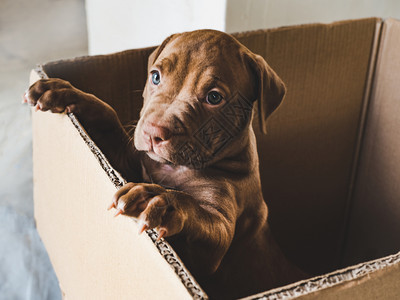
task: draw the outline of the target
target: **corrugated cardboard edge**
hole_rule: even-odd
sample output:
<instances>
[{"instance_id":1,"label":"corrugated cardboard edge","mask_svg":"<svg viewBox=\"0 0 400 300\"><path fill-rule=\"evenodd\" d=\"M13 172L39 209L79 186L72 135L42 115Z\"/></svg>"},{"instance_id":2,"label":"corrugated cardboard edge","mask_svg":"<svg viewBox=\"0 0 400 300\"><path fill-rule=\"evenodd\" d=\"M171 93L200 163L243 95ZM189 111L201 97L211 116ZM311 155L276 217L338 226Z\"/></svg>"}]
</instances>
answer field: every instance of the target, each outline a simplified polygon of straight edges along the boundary
<instances>
[{"instance_id":1,"label":"corrugated cardboard edge","mask_svg":"<svg viewBox=\"0 0 400 300\"><path fill-rule=\"evenodd\" d=\"M162 256L175 272L192 297L195 299L208 299L207 295L187 269L176 253L172 248L169 243L162 239L157 242L158 235L155 230L147 230L146 233ZM123 186L127 182L111 165L105 156L86 132L73 113L68 113L67 115L82 138L100 164L103 170L105 171L112 182L117 189ZM42 66L43 65L38 65L32 72L37 74L31 74L31 78L44 79L49 79Z\"/></svg>"},{"instance_id":2,"label":"corrugated cardboard edge","mask_svg":"<svg viewBox=\"0 0 400 300\"><path fill-rule=\"evenodd\" d=\"M279 288L244 298L246 300L260 300L293 299L339 285L362 277L383 269L396 265L400 263L400 251L399 253L375 260L353 266L309 279Z\"/></svg>"}]
</instances>

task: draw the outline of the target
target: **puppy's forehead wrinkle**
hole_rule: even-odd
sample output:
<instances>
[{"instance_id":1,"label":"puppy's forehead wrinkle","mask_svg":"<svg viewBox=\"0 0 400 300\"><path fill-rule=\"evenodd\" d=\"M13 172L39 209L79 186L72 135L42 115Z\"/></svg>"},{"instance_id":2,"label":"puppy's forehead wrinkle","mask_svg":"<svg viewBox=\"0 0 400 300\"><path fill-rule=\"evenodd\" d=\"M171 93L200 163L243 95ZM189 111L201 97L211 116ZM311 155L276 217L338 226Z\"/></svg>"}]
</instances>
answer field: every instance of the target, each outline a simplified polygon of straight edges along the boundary
<instances>
[{"instance_id":1,"label":"puppy's forehead wrinkle","mask_svg":"<svg viewBox=\"0 0 400 300\"><path fill-rule=\"evenodd\" d=\"M217 35L195 37L189 40L178 38L165 48L155 64L166 73L162 75L167 76L174 83L166 89L173 89L178 93L183 86L192 86L191 92L195 93L202 89L213 88L219 80L224 79L224 81L234 83L236 77L233 71L233 65L241 62L241 58L239 46L232 41L217 34ZM229 51L229 55L225 54ZM191 82L191 84L186 83Z\"/></svg>"},{"instance_id":2,"label":"puppy's forehead wrinkle","mask_svg":"<svg viewBox=\"0 0 400 300\"><path fill-rule=\"evenodd\" d=\"M203 76L198 76L195 78L195 82L194 91L199 94L205 93L210 91L212 89L217 87L228 93L230 92L229 84L227 84L229 80L229 78L224 78L224 79L217 75L208 75L204 74Z\"/></svg>"},{"instance_id":3,"label":"puppy's forehead wrinkle","mask_svg":"<svg viewBox=\"0 0 400 300\"><path fill-rule=\"evenodd\" d=\"M201 113L201 107L193 101L187 101L177 100L171 107L170 111L173 116L177 120L178 120L182 127L185 127L188 131L188 133L192 132L194 129L196 123Z\"/></svg>"},{"instance_id":4,"label":"puppy's forehead wrinkle","mask_svg":"<svg viewBox=\"0 0 400 300\"><path fill-rule=\"evenodd\" d=\"M162 118L163 122L168 123L175 128L181 128L181 132L182 130L183 129L187 130L188 126L194 119L192 116L193 112L191 111L189 103L183 102L178 103L174 102L176 103L171 104L168 108L164 113Z\"/></svg>"},{"instance_id":5,"label":"puppy's forehead wrinkle","mask_svg":"<svg viewBox=\"0 0 400 300\"><path fill-rule=\"evenodd\" d=\"M173 72L176 69L178 61L178 55L174 53L171 54L165 57L161 58L160 62L157 63L156 66L157 67L162 71L160 72L165 72L165 71L169 73Z\"/></svg>"},{"instance_id":6,"label":"puppy's forehead wrinkle","mask_svg":"<svg viewBox=\"0 0 400 300\"><path fill-rule=\"evenodd\" d=\"M205 38L191 38L189 39L179 38L175 40L162 51L159 60L161 63L165 58L169 59L165 62L168 64L172 64L180 69L189 69L188 66L196 62L196 68L202 68L207 65L215 65L216 62L223 60L227 57L226 52L228 52L230 58L234 52L238 52L239 46L234 41L228 40L222 36L209 36ZM174 51L171 54L170 51Z\"/></svg>"},{"instance_id":7,"label":"puppy's forehead wrinkle","mask_svg":"<svg viewBox=\"0 0 400 300\"><path fill-rule=\"evenodd\" d=\"M182 34L176 38L174 42L178 45L181 46L193 49L198 49L202 47L206 48L201 50L209 50L208 47L215 49L215 46L219 46L217 48L234 46L238 45L237 41L229 35L219 31L209 30L197 30L199 31L187 32Z\"/></svg>"}]
</instances>

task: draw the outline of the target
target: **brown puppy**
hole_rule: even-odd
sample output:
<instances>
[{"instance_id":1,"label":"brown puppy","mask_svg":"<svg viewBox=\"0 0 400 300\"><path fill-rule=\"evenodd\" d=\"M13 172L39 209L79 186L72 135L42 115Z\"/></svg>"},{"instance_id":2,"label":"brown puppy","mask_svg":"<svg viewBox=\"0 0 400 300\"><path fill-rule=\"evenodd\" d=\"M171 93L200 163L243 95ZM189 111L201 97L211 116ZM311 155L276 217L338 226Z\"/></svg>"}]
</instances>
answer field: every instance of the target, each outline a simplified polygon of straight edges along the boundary
<instances>
[{"instance_id":1,"label":"brown puppy","mask_svg":"<svg viewBox=\"0 0 400 300\"><path fill-rule=\"evenodd\" d=\"M148 62L148 79L143 93L144 103L133 139L123 128L114 110L96 97L78 90L65 81L58 79L42 80L33 85L25 96L27 101L38 109L59 112L67 111L75 113L88 132L112 163L130 182L117 192L110 207L117 209L117 213L138 218L141 231L155 227L161 237L167 237L183 260L211 297L220 298L237 298L258 292L299 279L301 274L287 262L272 238L267 221L268 211L262 195L255 137L252 126L253 104L258 99L258 112L263 125L265 120L280 104L285 94L284 84L262 57L254 54L228 34L211 30L202 30L174 35L165 40L151 55Z\"/></svg>"}]
</instances>

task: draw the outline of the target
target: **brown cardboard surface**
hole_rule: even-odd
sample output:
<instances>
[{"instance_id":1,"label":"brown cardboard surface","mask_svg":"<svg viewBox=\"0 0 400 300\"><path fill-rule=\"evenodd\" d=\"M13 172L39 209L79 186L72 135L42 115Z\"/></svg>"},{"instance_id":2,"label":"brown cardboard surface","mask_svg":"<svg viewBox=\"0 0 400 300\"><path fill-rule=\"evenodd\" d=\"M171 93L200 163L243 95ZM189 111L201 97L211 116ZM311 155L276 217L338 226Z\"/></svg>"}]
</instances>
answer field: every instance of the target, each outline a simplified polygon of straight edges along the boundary
<instances>
[{"instance_id":1,"label":"brown cardboard surface","mask_svg":"<svg viewBox=\"0 0 400 300\"><path fill-rule=\"evenodd\" d=\"M337 268L340 258L349 185L357 143L365 90L376 26L380 22L376 18L323 25L319 24L277 29L267 31L265 37L250 47L257 51L264 49L262 54L285 82L288 90L286 99L276 113L272 115L268 123L268 135L257 134L258 149L260 158L260 167L264 197L269 206L271 226L278 241L294 261L310 272L321 273Z\"/></svg>"},{"instance_id":2,"label":"brown cardboard surface","mask_svg":"<svg viewBox=\"0 0 400 300\"><path fill-rule=\"evenodd\" d=\"M399 182L400 174L400 78L400 22L392 19L385 21L381 38L380 53L378 58L373 89L367 119L367 124L362 148L361 157L350 221L346 252L346 264L358 262L392 253L400 249L400 186ZM380 220L375 223L371 220Z\"/></svg>"},{"instance_id":3,"label":"brown cardboard surface","mask_svg":"<svg viewBox=\"0 0 400 300\"><path fill-rule=\"evenodd\" d=\"M91 151L67 116L39 112L33 114L34 149L34 183L35 217L38 229L48 252L66 299L191 299L192 297L172 268L160 254L150 237L145 234L138 236L136 224L128 217L114 218L112 212L106 210L116 188Z\"/></svg>"}]
</instances>

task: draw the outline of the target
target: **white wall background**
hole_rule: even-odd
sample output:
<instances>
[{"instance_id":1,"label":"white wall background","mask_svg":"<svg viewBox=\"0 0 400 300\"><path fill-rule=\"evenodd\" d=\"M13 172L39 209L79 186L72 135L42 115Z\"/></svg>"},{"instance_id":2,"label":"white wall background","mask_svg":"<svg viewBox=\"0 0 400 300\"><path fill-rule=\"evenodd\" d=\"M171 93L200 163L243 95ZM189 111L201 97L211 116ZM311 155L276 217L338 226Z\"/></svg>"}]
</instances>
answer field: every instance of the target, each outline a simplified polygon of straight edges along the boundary
<instances>
[{"instance_id":1,"label":"white wall background","mask_svg":"<svg viewBox=\"0 0 400 300\"><path fill-rule=\"evenodd\" d=\"M392 17L400 18L400 0L250 0L246 1L238 0L227 0L226 17L226 31L230 33L246 30L251 30L263 28L270 28L282 26L321 22L325 23L342 20L370 17L379 17L383 18Z\"/></svg>"},{"instance_id":2,"label":"white wall background","mask_svg":"<svg viewBox=\"0 0 400 300\"><path fill-rule=\"evenodd\" d=\"M384 18L393 17L400 19L400 0L394 0L207 0L203 1L187 0L171 0L167 1L153 0L142 1L138 0L86 0L86 4L90 54L103 54L133 48L152 46L160 44L168 35L179 32L207 28L221 30L229 33L264 28L269 28L297 24L334 21L375 16Z\"/></svg>"},{"instance_id":3,"label":"white wall background","mask_svg":"<svg viewBox=\"0 0 400 300\"><path fill-rule=\"evenodd\" d=\"M44 247L36 230L33 216L32 181L32 141L30 111L29 107L21 103L23 93L28 88L30 71L38 63L87 54L87 39L84 0L0 0L0 300L59 300L61 296L57 280Z\"/></svg>"},{"instance_id":4,"label":"white wall background","mask_svg":"<svg viewBox=\"0 0 400 300\"><path fill-rule=\"evenodd\" d=\"M203 1L173 0L164 1L156 0L148 0L144 1L140 0L86 0L87 19L89 39L89 54L96 54L109 53L125 49L146 47L156 45L163 41L166 37L174 33L208 27L213 29L224 30L225 26L225 0L201 0Z\"/></svg>"},{"instance_id":5,"label":"white wall background","mask_svg":"<svg viewBox=\"0 0 400 300\"><path fill-rule=\"evenodd\" d=\"M21 106L21 96L28 84L29 71L37 63L87 54L87 37L91 54L108 53L133 48L150 46L160 44L164 38L173 33L204 28L218 29L229 33L248 30L314 22L329 22L339 20L376 16L386 18L391 16L400 19L400 0L202 0L86 0L88 38L86 32L85 11L84 0L0 0L0 300L47 300L60 299L58 284L41 241L35 229L32 200L32 173L30 112L27 106Z\"/></svg>"}]
</instances>

